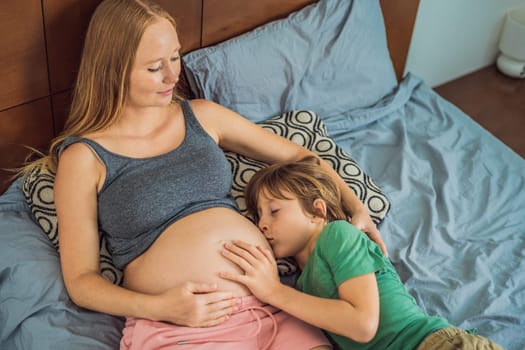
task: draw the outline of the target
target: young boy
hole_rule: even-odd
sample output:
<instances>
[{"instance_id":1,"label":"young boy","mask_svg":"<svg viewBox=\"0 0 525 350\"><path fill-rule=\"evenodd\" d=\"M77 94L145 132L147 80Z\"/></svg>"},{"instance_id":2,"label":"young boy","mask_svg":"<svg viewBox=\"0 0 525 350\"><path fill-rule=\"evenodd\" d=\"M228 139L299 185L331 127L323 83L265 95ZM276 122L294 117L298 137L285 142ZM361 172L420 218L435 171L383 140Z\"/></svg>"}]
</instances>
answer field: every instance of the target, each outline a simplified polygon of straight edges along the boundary
<instances>
[{"instance_id":1,"label":"young boy","mask_svg":"<svg viewBox=\"0 0 525 350\"><path fill-rule=\"evenodd\" d=\"M378 246L363 233L347 222L348 216L341 204L340 192L330 175L321 168L316 158L308 158L299 162L276 164L263 169L254 175L246 188L245 197L248 209L271 246L274 254L266 249L237 241L225 244L223 255L244 270L244 275L221 273L222 277L246 285L256 297L326 331L334 343L341 349L398 349L402 350L451 349L503 349L490 340L453 327L444 319L427 315L417 306L415 300L405 288L391 263L382 253ZM283 284L279 280L274 255L278 258L293 255L302 271L297 281L299 291Z\"/></svg>"}]
</instances>

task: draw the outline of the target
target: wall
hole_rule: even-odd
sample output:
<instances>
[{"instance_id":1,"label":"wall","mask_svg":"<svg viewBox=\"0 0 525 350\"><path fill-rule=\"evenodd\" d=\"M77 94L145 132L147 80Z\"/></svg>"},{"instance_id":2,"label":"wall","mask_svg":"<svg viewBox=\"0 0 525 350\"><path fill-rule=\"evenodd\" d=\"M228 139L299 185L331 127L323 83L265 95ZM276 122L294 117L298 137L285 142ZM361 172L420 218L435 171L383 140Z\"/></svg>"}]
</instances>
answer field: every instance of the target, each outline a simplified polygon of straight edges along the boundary
<instances>
[{"instance_id":1,"label":"wall","mask_svg":"<svg viewBox=\"0 0 525 350\"><path fill-rule=\"evenodd\" d=\"M525 0L421 0L420 3L405 69L405 73L409 71L421 77L429 86L436 86L453 79L494 63L498 52L497 45L505 13L508 9L516 6L525 5Z\"/></svg>"}]
</instances>

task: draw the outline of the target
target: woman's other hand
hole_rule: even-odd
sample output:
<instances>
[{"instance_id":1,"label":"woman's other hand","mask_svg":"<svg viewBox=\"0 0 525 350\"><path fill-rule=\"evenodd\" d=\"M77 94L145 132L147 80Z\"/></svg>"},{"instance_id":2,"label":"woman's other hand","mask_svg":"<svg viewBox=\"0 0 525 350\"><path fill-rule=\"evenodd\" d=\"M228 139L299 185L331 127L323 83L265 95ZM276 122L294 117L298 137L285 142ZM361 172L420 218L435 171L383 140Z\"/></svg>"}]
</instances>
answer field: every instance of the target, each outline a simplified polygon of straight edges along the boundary
<instances>
[{"instance_id":1,"label":"woman's other hand","mask_svg":"<svg viewBox=\"0 0 525 350\"><path fill-rule=\"evenodd\" d=\"M154 320L165 321L173 323L178 325L192 327L208 327L217 325L227 320L233 312L237 311L239 307L239 299L234 296L232 292L217 292L217 285L213 284L187 282L182 285L168 290L158 295L154 295L154 303L150 311Z\"/></svg>"},{"instance_id":2,"label":"woman's other hand","mask_svg":"<svg viewBox=\"0 0 525 350\"><path fill-rule=\"evenodd\" d=\"M375 224L372 220L368 212L363 210L352 213L351 224L361 231L367 234L369 238L377 244L380 248L385 256L388 257L388 252L385 244L381 236L380 232Z\"/></svg>"}]
</instances>

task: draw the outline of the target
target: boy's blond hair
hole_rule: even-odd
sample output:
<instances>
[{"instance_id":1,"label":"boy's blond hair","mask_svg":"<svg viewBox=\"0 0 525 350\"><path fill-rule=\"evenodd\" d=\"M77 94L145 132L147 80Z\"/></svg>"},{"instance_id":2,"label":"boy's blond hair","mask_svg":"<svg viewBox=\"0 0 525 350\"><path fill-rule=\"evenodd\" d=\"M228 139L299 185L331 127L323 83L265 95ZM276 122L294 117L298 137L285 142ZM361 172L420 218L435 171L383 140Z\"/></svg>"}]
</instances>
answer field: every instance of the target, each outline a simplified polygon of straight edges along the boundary
<instances>
[{"instance_id":1,"label":"boy's blond hair","mask_svg":"<svg viewBox=\"0 0 525 350\"><path fill-rule=\"evenodd\" d=\"M319 159L315 157L308 157L299 161L280 163L274 164L260 170L251 178L245 190L245 199L248 213L257 223L259 220L257 209L257 204L259 197L263 192L275 198L282 199L295 199L290 197L291 194L296 197L305 211L313 215L320 216L324 216L329 222L335 220L347 220L349 216L342 204L341 192L329 173L323 169L320 165ZM325 201L327 209L326 216L316 210L313 206L315 199L321 199Z\"/></svg>"}]
</instances>

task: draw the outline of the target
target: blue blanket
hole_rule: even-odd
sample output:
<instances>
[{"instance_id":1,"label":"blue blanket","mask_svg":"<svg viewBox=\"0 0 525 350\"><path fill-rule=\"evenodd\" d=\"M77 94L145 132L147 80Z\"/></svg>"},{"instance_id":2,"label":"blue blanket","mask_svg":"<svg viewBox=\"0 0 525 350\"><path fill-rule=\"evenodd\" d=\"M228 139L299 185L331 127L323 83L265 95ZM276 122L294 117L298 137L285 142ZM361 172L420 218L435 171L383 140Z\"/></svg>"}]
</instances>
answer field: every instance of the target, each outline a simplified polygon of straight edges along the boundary
<instances>
[{"instance_id":1,"label":"blue blanket","mask_svg":"<svg viewBox=\"0 0 525 350\"><path fill-rule=\"evenodd\" d=\"M509 350L522 350L525 343L525 160L515 153L457 108L442 98L415 76L408 74L395 93L372 108L352 111L352 119L325 119L329 133L377 182L390 199L392 207L380 228L391 258L406 285L422 307L431 314L443 316L459 327L477 329L479 334L489 337Z\"/></svg>"}]
</instances>

